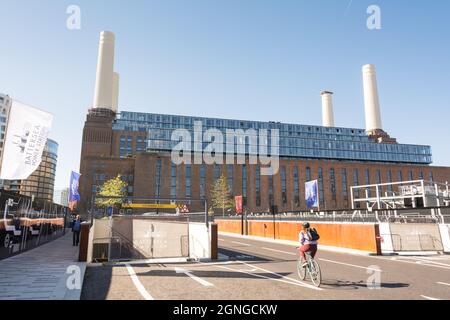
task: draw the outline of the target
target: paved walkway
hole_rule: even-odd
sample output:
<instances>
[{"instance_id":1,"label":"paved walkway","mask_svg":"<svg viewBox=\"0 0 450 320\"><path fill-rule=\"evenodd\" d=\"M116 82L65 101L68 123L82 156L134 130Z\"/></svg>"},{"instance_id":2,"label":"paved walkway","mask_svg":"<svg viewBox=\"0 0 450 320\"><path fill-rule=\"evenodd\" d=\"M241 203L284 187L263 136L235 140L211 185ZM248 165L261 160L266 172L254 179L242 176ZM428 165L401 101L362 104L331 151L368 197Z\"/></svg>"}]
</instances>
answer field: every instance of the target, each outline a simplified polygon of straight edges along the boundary
<instances>
[{"instance_id":1,"label":"paved walkway","mask_svg":"<svg viewBox=\"0 0 450 320\"><path fill-rule=\"evenodd\" d=\"M71 275L66 273L69 266L75 266L74 270L79 270L81 285L83 280L86 267L86 263L77 262L78 256L78 247L72 247L72 234L69 230L66 235L58 239L34 249L13 257L0 261L0 300L79 300L82 288L70 290L66 284L68 277L72 276L78 272L72 271Z\"/></svg>"}]
</instances>

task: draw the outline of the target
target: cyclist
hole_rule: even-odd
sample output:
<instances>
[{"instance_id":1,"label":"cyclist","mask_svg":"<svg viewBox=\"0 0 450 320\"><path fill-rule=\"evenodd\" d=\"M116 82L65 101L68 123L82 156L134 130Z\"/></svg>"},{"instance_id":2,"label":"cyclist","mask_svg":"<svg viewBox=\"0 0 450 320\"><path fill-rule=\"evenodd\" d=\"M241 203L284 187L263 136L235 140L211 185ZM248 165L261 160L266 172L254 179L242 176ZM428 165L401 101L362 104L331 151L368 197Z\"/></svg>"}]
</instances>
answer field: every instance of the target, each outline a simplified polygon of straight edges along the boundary
<instances>
[{"instance_id":1,"label":"cyclist","mask_svg":"<svg viewBox=\"0 0 450 320\"><path fill-rule=\"evenodd\" d=\"M305 262L304 265L306 265L307 261L305 253L310 251L312 258L314 258L317 252L317 246L318 242L316 240L312 240L310 223L306 222L302 224L302 229L299 234L299 240L301 245L300 249L300 253L303 258Z\"/></svg>"}]
</instances>

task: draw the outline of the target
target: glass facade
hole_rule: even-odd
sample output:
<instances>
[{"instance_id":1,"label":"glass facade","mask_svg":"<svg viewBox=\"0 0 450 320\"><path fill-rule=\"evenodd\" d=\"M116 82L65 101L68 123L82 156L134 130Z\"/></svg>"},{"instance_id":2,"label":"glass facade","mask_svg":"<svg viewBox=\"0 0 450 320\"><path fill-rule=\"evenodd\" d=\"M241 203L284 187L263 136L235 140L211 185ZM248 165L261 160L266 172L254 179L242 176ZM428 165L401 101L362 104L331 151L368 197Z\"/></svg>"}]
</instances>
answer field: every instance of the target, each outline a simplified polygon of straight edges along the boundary
<instances>
[{"instance_id":1,"label":"glass facade","mask_svg":"<svg viewBox=\"0 0 450 320\"><path fill-rule=\"evenodd\" d=\"M53 201L54 188L56 171L58 152L58 143L52 140L48 139L42 156L42 160L37 170L27 179L20 182L20 193L27 196L33 196L37 199L49 201ZM97 186L92 186L95 187L95 193L97 190Z\"/></svg>"},{"instance_id":2,"label":"glass facade","mask_svg":"<svg viewBox=\"0 0 450 320\"><path fill-rule=\"evenodd\" d=\"M220 130L224 135L227 129L238 130L257 130L249 133L254 137L260 129L268 130L270 138L270 131L274 129L279 130L279 153L281 157L310 158L373 161L407 163L428 164L432 162L431 148L427 146L399 144L380 144L373 141L367 136L364 129L340 128L332 128L273 122L246 121L196 117L132 112L121 112L113 124L113 130L119 130L139 132L147 132L147 150L165 151L174 149L172 148L179 143L170 139L174 129L187 129L193 137L194 127L194 122L201 122L203 132L212 128ZM246 154L252 149L244 140L236 143L243 146ZM129 152L131 144L127 137L123 153ZM203 141L203 149L209 144ZM192 150L195 141L192 136ZM269 149L271 144L271 139L268 139ZM224 150L226 150L226 141L224 141Z\"/></svg>"}]
</instances>

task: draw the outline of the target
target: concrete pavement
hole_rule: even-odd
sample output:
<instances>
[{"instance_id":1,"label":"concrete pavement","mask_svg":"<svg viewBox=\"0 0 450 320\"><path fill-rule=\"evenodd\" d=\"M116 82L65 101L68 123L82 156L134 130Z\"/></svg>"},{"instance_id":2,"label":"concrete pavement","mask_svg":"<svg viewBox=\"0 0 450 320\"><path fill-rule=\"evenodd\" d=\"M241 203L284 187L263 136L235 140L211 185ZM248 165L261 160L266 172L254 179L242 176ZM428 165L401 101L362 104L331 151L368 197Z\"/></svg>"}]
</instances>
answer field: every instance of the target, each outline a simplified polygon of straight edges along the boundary
<instances>
[{"instance_id":1,"label":"concrete pavement","mask_svg":"<svg viewBox=\"0 0 450 320\"><path fill-rule=\"evenodd\" d=\"M160 264L145 264L129 266L99 266L88 268L81 299L155 299L172 300L176 299L189 300L318 300L322 299L377 300L413 300L450 299L450 256L404 257L380 257L359 255L319 250L317 257L322 269L323 285L319 288L313 287L310 281L300 281L296 272L297 252L294 245L262 241L224 235L219 235L220 254L229 260L208 263Z\"/></svg>"},{"instance_id":2,"label":"concrete pavement","mask_svg":"<svg viewBox=\"0 0 450 320\"><path fill-rule=\"evenodd\" d=\"M71 232L67 232L65 236L16 256L0 261L0 300L77 300L80 298L81 290L76 281L80 280L79 285L83 280L86 264L77 262L78 256L78 247L72 247L72 236ZM74 276L72 284L74 289L70 290L66 284L69 276ZM67 274L68 267L71 267L72 274Z\"/></svg>"}]
</instances>

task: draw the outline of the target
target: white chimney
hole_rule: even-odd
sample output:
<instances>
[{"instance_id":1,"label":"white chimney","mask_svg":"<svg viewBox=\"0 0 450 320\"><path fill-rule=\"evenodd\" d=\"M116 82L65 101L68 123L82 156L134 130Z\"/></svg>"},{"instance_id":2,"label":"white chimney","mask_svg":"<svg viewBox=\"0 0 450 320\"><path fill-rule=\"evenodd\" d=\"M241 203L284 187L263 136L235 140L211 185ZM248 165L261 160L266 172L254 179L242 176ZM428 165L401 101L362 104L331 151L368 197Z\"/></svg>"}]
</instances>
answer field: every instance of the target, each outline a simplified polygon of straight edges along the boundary
<instances>
[{"instance_id":1,"label":"white chimney","mask_svg":"<svg viewBox=\"0 0 450 320\"><path fill-rule=\"evenodd\" d=\"M382 130L382 125L378 92L375 67L373 64L363 65L363 76L364 96L365 108L366 130L367 132L371 132L377 130L377 129Z\"/></svg>"},{"instance_id":2,"label":"white chimney","mask_svg":"<svg viewBox=\"0 0 450 320\"><path fill-rule=\"evenodd\" d=\"M112 99L112 110L116 113L118 112L119 92L119 84L120 78L118 73L114 72L113 76L113 80Z\"/></svg>"},{"instance_id":3,"label":"white chimney","mask_svg":"<svg viewBox=\"0 0 450 320\"><path fill-rule=\"evenodd\" d=\"M333 92L328 91L324 91L321 93L322 99L322 112L323 126L326 127L335 127L334 116L332 98Z\"/></svg>"},{"instance_id":4,"label":"white chimney","mask_svg":"<svg viewBox=\"0 0 450 320\"><path fill-rule=\"evenodd\" d=\"M98 108L113 109L113 89L114 57L115 37L112 32L102 31L100 37L98 59L95 92L93 107Z\"/></svg>"}]
</instances>

